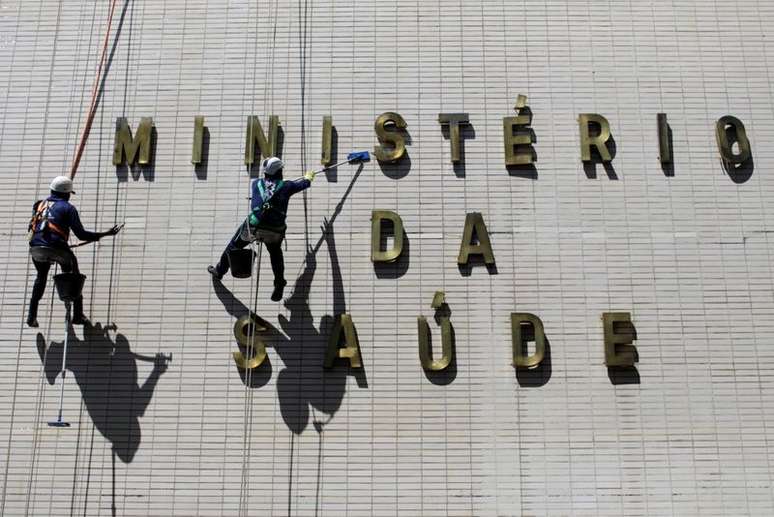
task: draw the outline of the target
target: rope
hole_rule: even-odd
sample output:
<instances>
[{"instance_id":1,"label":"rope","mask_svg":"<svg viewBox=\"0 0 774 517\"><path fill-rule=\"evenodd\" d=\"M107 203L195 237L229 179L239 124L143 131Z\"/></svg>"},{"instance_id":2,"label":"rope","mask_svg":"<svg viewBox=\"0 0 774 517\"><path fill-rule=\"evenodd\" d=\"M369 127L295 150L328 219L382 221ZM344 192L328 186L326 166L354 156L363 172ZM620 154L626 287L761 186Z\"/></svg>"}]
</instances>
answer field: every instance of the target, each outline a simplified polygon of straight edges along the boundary
<instances>
[{"instance_id":1,"label":"rope","mask_svg":"<svg viewBox=\"0 0 774 517\"><path fill-rule=\"evenodd\" d=\"M2 493L0 497L0 515L4 515L9 477L9 468L11 463L13 431L15 423L16 411L11 411L8 428L7 453L7 461L4 469ZM52 65L49 71L49 85L46 97L44 114L48 114L51 97L51 81L53 77L58 47L57 42L61 24L62 0L58 3L55 30L53 40L53 49ZM23 313L19 329L17 351L15 362L14 380L10 407L14 408L16 404L20 371L21 357L25 321L26 317ZM31 498L31 490L34 480L34 472L30 469L27 484L27 496L25 506L25 514L29 514L29 509ZM37 426L33 435L33 442L30 453L29 466L31 467L36 459L37 449ZM36 411L40 411L40 404L42 380L43 365L41 365L39 376ZM25 277L24 299L26 302L29 291L29 275ZM44 115L43 136L47 134L48 122L48 117ZM37 180L39 186L43 168L39 167ZM39 163L43 162L43 146L41 146L39 157ZM31 261L29 254L27 254L27 270ZM24 132L27 128L26 120L30 117L25 117ZM26 109L29 113L29 99ZM23 305L23 312L27 306Z\"/></svg>"},{"instance_id":2,"label":"rope","mask_svg":"<svg viewBox=\"0 0 774 517\"><path fill-rule=\"evenodd\" d=\"M249 504L249 468L248 459L250 455L251 443L250 439L251 431L251 416L252 400L250 386L252 378L252 369L247 368L245 372L244 384L243 415L243 448L244 454L242 458L238 515L247 515ZM257 283L260 276L260 257L259 255L256 283L251 282L250 291L251 306L248 310L248 346L246 351L248 360L253 352L252 343L255 331L252 315L257 307ZM255 158L252 164L246 164L246 172L248 180L247 215L240 231L244 228L250 237L249 221L252 208L252 191L251 170L254 166ZM249 131L248 146L245 150L247 154L255 146L252 120L248 118ZM250 240L249 247L251 251L251 268L254 255L254 241ZM252 85L255 83L257 69L254 64L253 69ZM251 105L251 115L255 115L255 99L253 98ZM256 27L254 46L257 46L258 34L258 27ZM243 90L243 106L246 94L246 86ZM245 45L245 60L247 60L247 45ZM256 4L256 20L258 18ZM260 163L260 153L258 157Z\"/></svg>"},{"instance_id":3,"label":"rope","mask_svg":"<svg viewBox=\"0 0 774 517\"><path fill-rule=\"evenodd\" d=\"M112 27L112 22L117 0L112 0L111 6L100 59L95 80L93 84L90 105L86 120L77 150L70 171L69 178L74 179L84 151L85 145L91 130L96 111L99 95L98 97L99 86L102 80L102 76L107 52L109 37Z\"/></svg>"},{"instance_id":4,"label":"rope","mask_svg":"<svg viewBox=\"0 0 774 517\"><path fill-rule=\"evenodd\" d=\"M251 388L253 369L247 369L245 373L245 394L243 414L244 418L244 425L243 446L244 453L242 461L242 475L240 489L239 515L248 515L249 501L249 460L251 456L252 442L251 438L254 392ZM247 359L251 358L255 352L253 342L256 330L257 321L253 319L252 314L257 314L258 296L258 288L262 259L262 244L258 241L256 277L255 283L251 284L251 292L252 304L248 328L248 338ZM251 250L254 250L254 240L250 245Z\"/></svg>"}]
</instances>

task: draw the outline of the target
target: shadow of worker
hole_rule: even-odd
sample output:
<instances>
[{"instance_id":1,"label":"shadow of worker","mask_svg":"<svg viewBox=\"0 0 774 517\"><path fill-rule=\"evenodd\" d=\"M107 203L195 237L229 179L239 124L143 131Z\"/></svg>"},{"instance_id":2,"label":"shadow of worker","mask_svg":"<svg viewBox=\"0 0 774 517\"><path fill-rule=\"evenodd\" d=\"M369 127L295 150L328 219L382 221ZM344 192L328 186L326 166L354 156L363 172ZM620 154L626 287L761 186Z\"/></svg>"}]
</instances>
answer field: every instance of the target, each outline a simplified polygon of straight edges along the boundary
<instances>
[{"instance_id":1,"label":"shadow of worker","mask_svg":"<svg viewBox=\"0 0 774 517\"><path fill-rule=\"evenodd\" d=\"M326 221L321 239L314 248L310 248L306 256L304 269L296 280L292 294L284 304L290 312L288 318L280 314L279 321L282 331L287 337L275 348L286 367L278 374L277 387L282 416L289 429L296 434L301 434L310 422L310 410L317 410L325 415L320 421L314 413L311 418L318 433L330 421L341 406L348 373L355 375L360 386L367 385L362 368L352 369L339 361L331 370L323 367L329 336L334 326L336 316L346 313L346 305L341 270L336 249L332 223ZM323 241L327 244L331 265L331 282L324 284L333 294L333 314L322 315L319 327L315 327L314 320L309 304L309 295L317 266L317 253ZM269 336L270 341L276 336Z\"/></svg>"},{"instance_id":2,"label":"shadow of worker","mask_svg":"<svg viewBox=\"0 0 774 517\"><path fill-rule=\"evenodd\" d=\"M94 424L100 432L112 445L113 452L125 463L131 463L142 441L139 419L147 409L160 376L166 371L168 358L162 354L151 357L139 355L131 351L128 340L119 332L112 341L107 331L115 330L114 326L101 326L98 322L94 327L87 324L84 328L84 339L79 341L70 327L66 367L72 374L81 391L87 410ZM44 335L37 333L37 347L49 385L54 384L62 364L63 342L52 342L47 350ZM138 383L138 373L137 360L154 363L153 369L141 387Z\"/></svg>"}]
</instances>

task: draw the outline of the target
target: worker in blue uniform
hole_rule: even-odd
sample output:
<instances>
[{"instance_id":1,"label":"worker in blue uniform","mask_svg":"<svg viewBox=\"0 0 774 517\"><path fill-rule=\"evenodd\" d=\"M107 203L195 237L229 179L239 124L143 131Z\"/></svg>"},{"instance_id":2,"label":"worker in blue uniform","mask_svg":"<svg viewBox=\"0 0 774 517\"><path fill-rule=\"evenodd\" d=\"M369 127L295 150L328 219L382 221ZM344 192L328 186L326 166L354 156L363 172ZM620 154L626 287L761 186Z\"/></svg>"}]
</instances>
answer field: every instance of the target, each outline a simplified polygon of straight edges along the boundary
<instances>
[{"instance_id":1,"label":"worker in blue uniform","mask_svg":"<svg viewBox=\"0 0 774 517\"><path fill-rule=\"evenodd\" d=\"M46 199L37 201L33 206L33 213L28 227L30 251L33 257L45 256L48 260L32 260L38 274L33 287L26 324L30 327L38 327L37 316L39 303L45 291L48 273L52 262L57 262L64 273L79 273L77 260L68 243L71 230L79 240L87 242L96 241L106 236L112 236L120 232L121 226L117 225L104 232L94 232L84 229L77 210L69 201L71 195L75 194L72 180L64 176L58 176L50 183L50 196ZM83 312L82 295L73 302L74 315L72 324L83 324L88 321Z\"/></svg>"},{"instance_id":2,"label":"worker in blue uniform","mask_svg":"<svg viewBox=\"0 0 774 517\"><path fill-rule=\"evenodd\" d=\"M209 265L207 271L217 279L222 279L230 267L228 252L246 247L251 241L258 240L265 244L270 256L274 279L274 290L271 296L271 301L281 301L286 283L284 276L284 261L281 243L285 236L288 205L291 196L310 187L316 173L311 171L298 180L283 180L282 175L284 164L279 158L269 157L262 162L264 178L255 180L252 185L251 206L250 214L237 230L215 266Z\"/></svg>"}]
</instances>

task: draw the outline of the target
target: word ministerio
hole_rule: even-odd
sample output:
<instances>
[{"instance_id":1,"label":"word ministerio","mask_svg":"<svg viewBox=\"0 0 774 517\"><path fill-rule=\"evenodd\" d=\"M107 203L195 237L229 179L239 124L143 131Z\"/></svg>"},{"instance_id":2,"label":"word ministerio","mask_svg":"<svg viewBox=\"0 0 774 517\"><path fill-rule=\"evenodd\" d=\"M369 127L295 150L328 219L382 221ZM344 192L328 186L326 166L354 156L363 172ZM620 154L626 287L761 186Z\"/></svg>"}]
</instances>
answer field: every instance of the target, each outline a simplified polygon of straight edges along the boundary
<instances>
[{"instance_id":1,"label":"word ministerio","mask_svg":"<svg viewBox=\"0 0 774 517\"><path fill-rule=\"evenodd\" d=\"M537 138L532 126L533 114L527 103L527 97L520 94L514 109L518 115L503 118L504 163L506 167L533 167L538 160L534 146ZM112 163L117 166L149 165L153 158L152 136L154 129L152 117L142 117L137 130L133 133L126 118L118 117L116 125ZM744 125L738 118L727 114L715 123L717 148L725 170L730 174L746 168L752 157L751 145ZM592 163L596 162L609 163L613 161L615 153L610 123L603 115L585 112L578 117L581 161ZM381 163L395 163L406 157L407 123L399 113L387 112L376 117L374 128L379 144L373 150L374 157ZM268 121L268 131L265 131L258 117L250 114L247 119L244 165L251 166L256 162L256 146L263 157L276 156L279 150L279 116L271 115ZM452 164L459 164L462 160L463 128L470 125L469 113L438 113L438 122L442 129L448 131ZM656 119L658 134L659 160L665 169L673 164L672 133L666 113L658 113ZM332 116L324 116L322 122L321 164L325 166L333 164L334 128ZM203 164L206 128L204 116L195 116L191 162L196 165Z\"/></svg>"}]
</instances>

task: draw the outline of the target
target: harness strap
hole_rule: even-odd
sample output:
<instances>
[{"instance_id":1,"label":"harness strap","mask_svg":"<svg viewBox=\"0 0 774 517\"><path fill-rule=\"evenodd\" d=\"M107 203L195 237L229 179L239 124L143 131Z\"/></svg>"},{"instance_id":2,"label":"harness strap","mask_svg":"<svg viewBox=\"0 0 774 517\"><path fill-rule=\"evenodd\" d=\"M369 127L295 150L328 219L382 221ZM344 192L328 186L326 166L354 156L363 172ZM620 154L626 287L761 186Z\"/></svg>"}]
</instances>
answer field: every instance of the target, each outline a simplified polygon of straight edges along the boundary
<instances>
[{"instance_id":1,"label":"harness strap","mask_svg":"<svg viewBox=\"0 0 774 517\"><path fill-rule=\"evenodd\" d=\"M51 230L65 240L69 240L69 232L49 219L49 215L50 209L55 202L47 200L38 203L35 213L30 224L30 230L33 232Z\"/></svg>"},{"instance_id":2,"label":"harness strap","mask_svg":"<svg viewBox=\"0 0 774 517\"><path fill-rule=\"evenodd\" d=\"M260 224L260 215L266 211L275 211L284 217L288 215L277 208L270 203L271 198L284 186L284 180L279 180L273 190L267 195L267 191L265 185L264 179L259 179L257 184L262 201L262 205L253 210L250 215L250 224L253 226Z\"/></svg>"}]
</instances>

